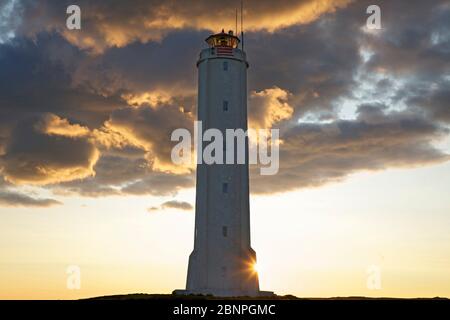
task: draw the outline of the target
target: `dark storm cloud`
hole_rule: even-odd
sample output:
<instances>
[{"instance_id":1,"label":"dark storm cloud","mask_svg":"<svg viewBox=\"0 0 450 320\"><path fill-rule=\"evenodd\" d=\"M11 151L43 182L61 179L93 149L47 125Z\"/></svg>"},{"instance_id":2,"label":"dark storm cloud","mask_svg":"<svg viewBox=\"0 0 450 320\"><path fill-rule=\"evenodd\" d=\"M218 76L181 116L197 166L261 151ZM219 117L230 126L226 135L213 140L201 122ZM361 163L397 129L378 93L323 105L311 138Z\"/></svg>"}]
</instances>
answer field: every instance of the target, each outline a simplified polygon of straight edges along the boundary
<instances>
[{"instance_id":1,"label":"dark storm cloud","mask_svg":"<svg viewBox=\"0 0 450 320\"><path fill-rule=\"evenodd\" d=\"M78 195L86 197L99 197L124 195L142 195L165 196L169 195L174 196L182 189L191 188L194 186L194 177L190 174L174 174L158 172L149 172L140 176L139 179L125 180L118 184L107 183L103 181L99 181L95 177L82 180L59 184L49 187L55 194L63 196Z\"/></svg>"},{"instance_id":2,"label":"dark storm cloud","mask_svg":"<svg viewBox=\"0 0 450 320\"><path fill-rule=\"evenodd\" d=\"M121 195L120 189L116 188L113 186L106 184L100 183L94 178L86 178L88 179L78 180L66 183L62 183L57 185L53 185L48 187L54 194L61 196L70 196L77 195L85 197L90 197L94 198L110 196L116 196Z\"/></svg>"},{"instance_id":3,"label":"dark storm cloud","mask_svg":"<svg viewBox=\"0 0 450 320\"><path fill-rule=\"evenodd\" d=\"M50 112L69 118L76 119L92 126L99 126L108 118L111 111L124 103L120 96L120 92L116 92L108 96L83 83L73 86L73 75L78 65L84 58L84 54L56 35L40 35L33 41L25 39L17 39L11 44L0 44L0 110L1 122L11 123L24 116L35 113Z\"/></svg>"},{"instance_id":4,"label":"dark storm cloud","mask_svg":"<svg viewBox=\"0 0 450 320\"><path fill-rule=\"evenodd\" d=\"M438 121L448 122L450 106L448 89L450 84L450 4L445 1L382 1L384 31L373 35L369 34L362 38L360 46L372 53L370 58L364 66L365 73L377 74L392 78L383 80L393 85L395 84L392 80L396 80L399 88L395 93L394 102L404 102L407 106L416 108L416 112L424 112ZM384 94L381 89L380 95Z\"/></svg>"},{"instance_id":5,"label":"dark storm cloud","mask_svg":"<svg viewBox=\"0 0 450 320\"><path fill-rule=\"evenodd\" d=\"M450 123L450 78L449 80L436 83L430 86L429 84L424 87L420 88L416 87L414 93L409 96L407 100L409 104L416 106L423 109L432 117L437 121L441 121L443 122Z\"/></svg>"},{"instance_id":6,"label":"dark storm cloud","mask_svg":"<svg viewBox=\"0 0 450 320\"><path fill-rule=\"evenodd\" d=\"M129 189L138 192L139 178L145 178L149 173L155 156L160 157L162 162L170 162L170 148L167 144L172 130L179 127L192 127L189 113L193 108L194 101L188 97L170 97L170 104L160 105L153 109L147 104L137 107L126 107L118 108L118 102L122 106L127 104L123 99L109 98L108 94L118 96L127 91L126 86L139 90L144 88L147 83L150 87L160 85L156 81L160 71L151 73L151 69L140 71L137 64L126 73L127 60L134 59L133 52L137 54L140 60L146 60L146 55L151 53L146 46L140 45L134 50L127 50L117 55L113 49L111 55L95 63L98 67L95 71L104 75L103 79L92 77L93 81L77 78L80 67L93 60L66 43L61 43L62 39L51 36L41 36L36 43L20 39L12 46L3 45L0 51L0 62L6 72L0 74L1 88L0 155L3 154L3 174L16 183L28 183L45 184L63 181L79 180L61 185L67 189L66 194L79 193L86 196L117 195L121 192L117 186L127 183L137 183ZM49 135L37 131L29 121L21 121L49 111L77 120L91 128L99 128L88 134L88 137L69 137ZM76 153L78 148L83 146L90 148L91 143L97 146L102 156L97 165L89 170L95 162L91 157L78 170L70 164L57 163L66 153L65 148L79 156L72 159L82 161L86 153ZM61 57L51 51L57 45L61 45L71 52ZM127 85L114 86L115 82L107 79L124 78ZM38 170L44 164L51 168L52 177ZM15 148L20 147L31 151L20 151L20 161L16 162ZM189 66L181 65L186 68L173 68L172 72L195 68L195 61ZM79 182L80 175L88 176L87 171L96 176ZM47 144L39 140L39 146L29 146L34 139L45 139ZM122 133L140 145L131 144L123 137ZM99 126L109 120L107 125L115 131ZM55 192L64 193L62 188L54 188ZM154 67L158 65L157 59L152 59ZM26 170L20 170L17 166L26 167ZM158 53L160 49L154 49L153 54ZM115 90L105 92L109 87ZM118 77L113 67L117 67ZM53 56L50 60L47 51ZM178 188L175 182L171 187ZM50 150L50 145L56 147Z\"/></svg>"},{"instance_id":7,"label":"dark storm cloud","mask_svg":"<svg viewBox=\"0 0 450 320\"><path fill-rule=\"evenodd\" d=\"M142 145L149 153L149 157L156 157L155 161L164 166L172 166L171 155L171 151L174 144L170 142L171 133L176 129L181 128L191 128L193 119L193 114L184 112L179 106L173 104L159 104L153 107L146 105L138 107L130 107L118 109L113 112L110 119L107 123L107 127L115 131L119 132L138 145Z\"/></svg>"},{"instance_id":8,"label":"dark storm cloud","mask_svg":"<svg viewBox=\"0 0 450 320\"><path fill-rule=\"evenodd\" d=\"M186 28L216 30L234 28L235 9L241 5L239 0L229 2L205 0L172 1L150 0L135 0L131 3L120 0L81 0L76 3L82 9L82 32L72 33L65 28L65 13L68 6L74 3L69 0L56 1L42 0L38 2L31 0L22 0L22 18L24 22L17 32L25 35L32 36L42 31L56 31L62 34L71 42L82 48L86 48L96 52L101 52L106 48L114 46L123 47L134 41L147 42L151 40L160 40L170 32ZM268 0L246 1L246 14L245 25L248 30L275 30L279 28L301 23L308 23L315 20L325 13L332 12L347 5L351 0L289 0L278 2Z\"/></svg>"},{"instance_id":9,"label":"dark storm cloud","mask_svg":"<svg viewBox=\"0 0 450 320\"><path fill-rule=\"evenodd\" d=\"M445 1L425 1L416 0L412 1L384 1L380 4L383 15L383 31L370 35L370 33L362 39L366 48L374 52L367 65L369 71L383 70L388 73L395 75L414 76L420 79L432 80L437 79L443 74L450 71L450 5Z\"/></svg>"},{"instance_id":10,"label":"dark storm cloud","mask_svg":"<svg viewBox=\"0 0 450 320\"><path fill-rule=\"evenodd\" d=\"M0 158L1 172L7 181L17 184L35 184L40 185L76 179L81 179L94 174L93 167L98 158L98 151L95 147L87 138L83 136L84 128L82 127L63 122L61 127L60 118L47 114L30 118L19 122L12 132L5 148L4 153Z\"/></svg>"},{"instance_id":11,"label":"dark storm cloud","mask_svg":"<svg viewBox=\"0 0 450 320\"><path fill-rule=\"evenodd\" d=\"M280 149L280 170L276 176L260 176L255 170L252 175L251 188L254 193L274 193L299 188L320 186L327 183L339 181L356 171L381 170L393 167L410 167L446 161L450 160L450 156L433 147L432 141L449 133L448 129L444 129L430 121L413 113L405 112L396 112L384 113L385 107L378 105L364 105L359 108L358 117L354 120L341 120L328 124L298 124L287 131L283 138L283 143Z\"/></svg>"},{"instance_id":12,"label":"dark storm cloud","mask_svg":"<svg viewBox=\"0 0 450 320\"><path fill-rule=\"evenodd\" d=\"M146 175L151 171L151 167L146 159L140 158L133 159L128 157L121 157L104 155L97 163L94 168L96 173L95 179L100 183L111 185L119 185L129 181L136 180Z\"/></svg>"},{"instance_id":13,"label":"dark storm cloud","mask_svg":"<svg viewBox=\"0 0 450 320\"><path fill-rule=\"evenodd\" d=\"M0 206L15 207L48 207L57 205L61 205L62 203L56 200L52 199L38 198L34 198L27 195L11 191L0 191Z\"/></svg>"},{"instance_id":14,"label":"dark storm cloud","mask_svg":"<svg viewBox=\"0 0 450 320\"><path fill-rule=\"evenodd\" d=\"M70 32L65 27L65 10L70 1L22 0L16 12L24 19L13 38L0 45L0 153L4 176L18 183L50 184L49 188L60 194L94 196L133 194L169 195L193 186L192 171L175 174L170 159L170 134L174 128L191 128L195 117L196 73L195 61L207 34L233 24L234 6L224 8L222 1L165 2L161 1L79 1L83 17L82 30ZM336 181L360 170L379 170L391 167L423 165L447 160L447 156L433 147L433 143L446 133L439 122L448 121L449 27L449 6L443 1L381 1L383 31L364 31L368 1L309 1L284 1L275 5L273 1L248 1L246 47L250 62L249 77L249 123L282 129L281 167L279 175L269 177L253 176L252 190L256 192L278 192ZM342 100L357 97L361 81L375 81L375 92L363 97L356 120L338 120ZM24 120L46 112L57 117L49 133ZM329 123L297 123L298 118L308 113ZM400 113L391 110L402 102L407 110ZM365 62L361 49L371 53ZM98 162L92 155L98 151Z\"/></svg>"},{"instance_id":15,"label":"dark storm cloud","mask_svg":"<svg viewBox=\"0 0 450 320\"><path fill-rule=\"evenodd\" d=\"M123 48L113 48L101 55L87 57L79 64L74 76L74 83L87 85L102 92L111 92L123 90L130 93L153 92L167 93L173 96L190 95L196 94L196 84L197 78L196 65L199 49L205 46L204 40L209 33L204 31L184 30L179 32L169 34L159 42L133 43Z\"/></svg>"},{"instance_id":16,"label":"dark storm cloud","mask_svg":"<svg viewBox=\"0 0 450 320\"><path fill-rule=\"evenodd\" d=\"M291 100L297 116L312 110L332 113L337 98L348 94L354 83L354 76L360 60L357 37L345 37L341 35L353 33L359 27L354 20L346 19L337 15L327 16L317 22L304 26L296 26L284 29L274 33L265 32L251 33L247 36L247 45L250 62L249 77L250 90L260 91L275 86L285 90L293 94Z\"/></svg>"},{"instance_id":17,"label":"dark storm cloud","mask_svg":"<svg viewBox=\"0 0 450 320\"><path fill-rule=\"evenodd\" d=\"M172 195L176 195L179 190L183 188L190 188L194 186L194 177L191 175L177 175L165 173L159 173L155 172L155 173L148 176L123 188L122 192L126 194L141 195L152 195L159 196Z\"/></svg>"},{"instance_id":18,"label":"dark storm cloud","mask_svg":"<svg viewBox=\"0 0 450 320\"><path fill-rule=\"evenodd\" d=\"M88 197L95 197L112 196L132 194L133 195L176 195L180 189L189 188L194 186L194 178L192 173L182 174L174 174L155 171L152 170L152 164L145 158L132 158L124 156L115 156L105 155L96 164L94 168L95 176L80 180L56 184L49 187L55 194L69 196L75 194Z\"/></svg>"},{"instance_id":19,"label":"dark storm cloud","mask_svg":"<svg viewBox=\"0 0 450 320\"><path fill-rule=\"evenodd\" d=\"M151 174L151 167L146 159L140 157L136 158L124 156L110 155L106 152L95 165L94 169L95 173L95 177L91 177L78 181L72 181L56 185L51 187L54 192L63 195L68 195L77 194L89 197L97 197L118 195L122 194L121 189L127 183L140 181L144 177Z\"/></svg>"}]
</instances>

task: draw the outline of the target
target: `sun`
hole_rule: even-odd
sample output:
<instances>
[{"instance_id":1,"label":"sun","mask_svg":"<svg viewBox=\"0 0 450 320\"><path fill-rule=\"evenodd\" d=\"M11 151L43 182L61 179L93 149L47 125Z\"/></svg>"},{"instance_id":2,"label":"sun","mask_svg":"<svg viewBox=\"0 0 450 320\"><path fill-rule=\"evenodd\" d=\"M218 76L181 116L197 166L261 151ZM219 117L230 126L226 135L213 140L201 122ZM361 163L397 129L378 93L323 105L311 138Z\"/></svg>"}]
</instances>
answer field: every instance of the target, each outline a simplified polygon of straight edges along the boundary
<instances>
[{"instance_id":1,"label":"sun","mask_svg":"<svg viewBox=\"0 0 450 320\"><path fill-rule=\"evenodd\" d=\"M257 262L253 263L252 268L252 270L256 273L260 272L259 271L259 267L257 263L255 263Z\"/></svg>"}]
</instances>

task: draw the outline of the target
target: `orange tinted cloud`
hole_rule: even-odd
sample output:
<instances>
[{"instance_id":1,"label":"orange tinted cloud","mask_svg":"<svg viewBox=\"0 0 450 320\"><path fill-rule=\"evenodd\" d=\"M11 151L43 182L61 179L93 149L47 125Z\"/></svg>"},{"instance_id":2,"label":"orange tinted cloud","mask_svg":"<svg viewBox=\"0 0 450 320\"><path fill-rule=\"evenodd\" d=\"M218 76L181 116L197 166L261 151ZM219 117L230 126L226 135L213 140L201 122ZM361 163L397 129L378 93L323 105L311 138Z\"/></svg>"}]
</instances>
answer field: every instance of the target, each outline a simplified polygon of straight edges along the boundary
<instances>
[{"instance_id":1,"label":"orange tinted cloud","mask_svg":"<svg viewBox=\"0 0 450 320\"><path fill-rule=\"evenodd\" d=\"M73 32L67 29L61 18L61 13L56 6L52 6L51 1L41 1L39 8L33 7L26 7L24 20L28 26L23 29L26 34L36 34L43 30L57 30L69 41L81 48L88 49L94 52L102 52L105 48L114 47L122 47L134 41L146 42L151 41L160 41L165 35L174 30L186 29L209 30L217 32L223 28L227 30L235 28L235 9L240 7L240 1L230 2L225 5L223 1L197 0L167 2L140 0L133 1L133 6L126 2L114 0L106 1L94 1L80 0L77 4L82 10L82 32ZM249 31L266 30L271 32L281 28L297 24L306 24L318 19L321 15L333 12L348 5L353 0L293 0L276 2L267 0L245 1L245 29ZM46 15L45 20L41 15Z\"/></svg>"},{"instance_id":2,"label":"orange tinted cloud","mask_svg":"<svg viewBox=\"0 0 450 320\"><path fill-rule=\"evenodd\" d=\"M146 151L148 160L153 166L153 170L166 171L174 173L189 173L190 169L173 164L171 157L171 153L173 145L170 140L172 131L179 128L191 128L193 120L193 115L188 112L184 112L183 108L175 104L168 104L160 103L153 106L146 104L118 109L113 112L110 119L105 124L107 129L118 133L132 143L133 145L138 146Z\"/></svg>"},{"instance_id":3,"label":"orange tinted cloud","mask_svg":"<svg viewBox=\"0 0 450 320\"><path fill-rule=\"evenodd\" d=\"M41 132L50 135L58 135L68 137L79 137L86 136L90 133L89 129L78 124L70 124L68 120L61 118L56 115L52 114L44 114L42 121L39 121L35 126L36 129Z\"/></svg>"},{"instance_id":4,"label":"orange tinted cloud","mask_svg":"<svg viewBox=\"0 0 450 320\"><path fill-rule=\"evenodd\" d=\"M271 128L274 124L284 120L290 119L294 111L294 109L289 105L288 100L289 94L287 91L277 87L266 89L259 92L252 92L250 96L250 127L257 128Z\"/></svg>"},{"instance_id":5,"label":"orange tinted cloud","mask_svg":"<svg viewBox=\"0 0 450 320\"><path fill-rule=\"evenodd\" d=\"M30 119L19 124L13 131L12 135L5 148L5 154L1 157L2 173L6 181L16 184L45 185L85 178L94 175L94 166L99 158L100 154L96 147L86 136L88 129L78 125L72 125L66 120L52 114L45 114L37 119Z\"/></svg>"}]
</instances>

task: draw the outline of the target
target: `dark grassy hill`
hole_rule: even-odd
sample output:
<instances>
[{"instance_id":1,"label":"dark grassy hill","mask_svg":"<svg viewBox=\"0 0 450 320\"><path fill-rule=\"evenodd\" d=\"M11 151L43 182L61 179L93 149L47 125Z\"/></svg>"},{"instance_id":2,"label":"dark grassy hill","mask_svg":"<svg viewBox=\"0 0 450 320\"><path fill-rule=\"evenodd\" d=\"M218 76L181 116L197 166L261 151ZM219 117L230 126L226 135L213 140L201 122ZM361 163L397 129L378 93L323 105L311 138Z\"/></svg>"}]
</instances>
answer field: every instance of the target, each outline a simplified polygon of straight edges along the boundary
<instances>
[{"instance_id":1,"label":"dark grassy hill","mask_svg":"<svg viewBox=\"0 0 450 320\"><path fill-rule=\"evenodd\" d=\"M450 300L447 298L442 297L426 298L397 298L381 297L375 298L358 296L350 297L341 297L319 298L301 298L291 295L278 296L278 295L266 297L230 297L226 298L216 297L209 295L185 295L163 294L151 294L137 293L135 294L113 295L88 298L82 300Z\"/></svg>"}]
</instances>

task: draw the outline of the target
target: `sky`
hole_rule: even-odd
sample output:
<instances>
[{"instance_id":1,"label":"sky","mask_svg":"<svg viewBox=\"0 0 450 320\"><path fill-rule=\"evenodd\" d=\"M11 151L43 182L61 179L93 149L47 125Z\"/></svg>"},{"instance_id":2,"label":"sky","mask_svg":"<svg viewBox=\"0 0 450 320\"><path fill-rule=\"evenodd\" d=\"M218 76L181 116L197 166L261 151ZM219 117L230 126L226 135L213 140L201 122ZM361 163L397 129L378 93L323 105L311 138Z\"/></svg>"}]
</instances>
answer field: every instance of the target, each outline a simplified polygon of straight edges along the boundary
<instances>
[{"instance_id":1,"label":"sky","mask_svg":"<svg viewBox=\"0 0 450 320\"><path fill-rule=\"evenodd\" d=\"M168 293L185 286L188 256L193 247L195 183L195 167L180 168L172 164L170 133L177 128L192 129L196 114L197 75L196 61L208 35L235 27L235 9L241 1L208 1L98 0L94 1L0 0L0 299L67 299L125 293ZM246 0L245 5L245 47L248 57L248 112L250 128L280 128L280 170L275 176L261 176L257 165L250 168L252 246L257 253L261 289L304 297L361 296L421 297L450 296L450 78L450 4L446 1L409 1ZM77 3L82 14L82 30L66 29L67 6ZM374 3L381 8L381 29L367 29L367 8ZM80 273L80 288L67 286L74 266ZM378 285L370 286L375 275Z\"/></svg>"}]
</instances>

